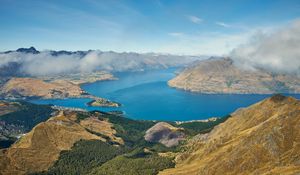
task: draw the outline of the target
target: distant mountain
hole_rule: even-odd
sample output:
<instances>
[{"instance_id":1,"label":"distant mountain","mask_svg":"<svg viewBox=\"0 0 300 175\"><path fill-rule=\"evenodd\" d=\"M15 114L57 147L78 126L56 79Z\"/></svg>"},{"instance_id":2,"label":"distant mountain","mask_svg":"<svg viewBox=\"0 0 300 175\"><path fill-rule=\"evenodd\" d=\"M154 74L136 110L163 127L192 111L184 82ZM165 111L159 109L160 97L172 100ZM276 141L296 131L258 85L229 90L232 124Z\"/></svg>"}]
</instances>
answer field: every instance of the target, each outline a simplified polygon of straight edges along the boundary
<instances>
[{"instance_id":1,"label":"distant mountain","mask_svg":"<svg viewBox=\"0 0 300 175\"><path fill-rule=\"evenodd\" d=\"M285 93L300 93L300 78L295 75L281 74L276 74L266 71L262 69L252 70L247 70L237 67L234 63L230 58L213 58L201 61L200 61L187 68L167 83L172 87L173 87L190 91L195 92L211 94L221 93L238 94L262 94Z\"/></svg>"},{"instance_id":2,"label":"distant mountain","mask_svg":"<svg viewBox=\"0 0 300 175\"><path fill-rule=\"evenodd\" d=\"M21 73L20 70L22 65L20 64L22 63L14 62L13 61L8 63L7 64L2 66L1 68L0 66L0 77L18 76L22 74Z\"/></svg>"},{"instance_id":3,"label":"distant mountain","mask_svg":"<svg viewBox=\"0 0 300 175\"><path fill-rule=\"evenodd\" d=\"M111 51L103 52L98 50L78 51L67 51L63 50L59 51L48 50L42 51L38 51L33 47L28 48L20 48L15 51L9 51L0 53L0 75L11 76L40 76L68 74L81 72L102 71L116 72L129 71L141 71L149 69L168 68L168 67L185 66L196 60L204 58L200 56L186 56L166 54L161 54L149 53L143 54L131 52L124 52L120 53ZM13 69L16 71L10 73L5 70Z\"/></svg>"},{"instance_id":4,"label":"distant mountain","mask_svg":"<svg viewBox=\"0 0 300 175\"><path fill-rule=\"evenodd\" d=\"M83 57L87 55L91 50L89 51L73 51L75 52L62 50L60 51L50 51L50 53L52 56L56 56L69 55L74 55L72 54L76 55L80 55L78 56Z\"/></svg>"},{"instance_id":5,"label":"distant mountain","mask_svg":"<svg viewBox=\"0 0 300 175\"><path fill-rule=\"evenodd\" d=\"M226 174L230 175L241 174L300 174L300 139L299 135L300 131L300 101L291 97L285 97L280 95L276 95L243 109L240 109L233 113L229 119L215 128L209 134L201 134L196 136L188 142L185 151L179 154L176 158L176 168L163 171L161 174L165 175L188 174L208 175L215 174Z\"/></svg>"},{"instance_id":6,"label":"distant mountain","mask_svg":"<svg viewBox=\"0 0 300 175\"><path fill-rule=\"evenodd\" d=\"M41 53L34 48L35 47L32 47L28 48L20 48L16 50L16 52L29 53L33 54L37 54Z\"/></svg>"},{"instance_id":7,"label":"distant mountain","mask_svg":"<svg viewBox=\"0 0 300 175\"><path fill-rule=\"evenodd\" d=\"M34 54L39 54L40 52L33 47L28 47L30 48L20 48L15 51L10 51L2 52L6 54L16 52L22 53L26 53L29 54L27 53Z\"/></svg>"}]
</instances>

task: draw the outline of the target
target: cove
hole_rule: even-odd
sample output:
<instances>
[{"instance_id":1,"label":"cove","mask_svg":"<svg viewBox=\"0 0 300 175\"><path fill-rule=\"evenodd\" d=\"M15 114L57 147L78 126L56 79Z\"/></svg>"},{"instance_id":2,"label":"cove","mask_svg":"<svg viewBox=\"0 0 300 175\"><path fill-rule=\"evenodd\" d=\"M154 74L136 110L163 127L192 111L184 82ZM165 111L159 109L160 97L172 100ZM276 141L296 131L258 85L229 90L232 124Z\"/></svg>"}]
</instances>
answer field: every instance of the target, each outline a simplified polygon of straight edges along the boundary
<instances>
[{"instance_id":1,"label":"cove","mask_svg":"<svg viewBox=\"0 0 300 175\"><path fill-rule=\"evenodd\" d=\"M93 95L106 98L120 103L123 105L118 108L90 107L85 104L91 100L89 99L62 99L40 100L32 100L31 102L39 104L52 104L60 106L82 108L89 110L114 111L119 110L123 111L127 117L135 119L148 120L182 121L206 119L210 117L220 117L229 114L242 107L246 107L263 99L272 95L250 94L245 95L229 94L205 94L193 93L171 88L167 85L167 81L174 77L177 70L177 68L153 70L139 72L124 72L114 74L119 80L107 81L101 81L89 84L82 85L82 88ZM300 94L290 95L300 99Z\"/></svg>"}]
</instances>

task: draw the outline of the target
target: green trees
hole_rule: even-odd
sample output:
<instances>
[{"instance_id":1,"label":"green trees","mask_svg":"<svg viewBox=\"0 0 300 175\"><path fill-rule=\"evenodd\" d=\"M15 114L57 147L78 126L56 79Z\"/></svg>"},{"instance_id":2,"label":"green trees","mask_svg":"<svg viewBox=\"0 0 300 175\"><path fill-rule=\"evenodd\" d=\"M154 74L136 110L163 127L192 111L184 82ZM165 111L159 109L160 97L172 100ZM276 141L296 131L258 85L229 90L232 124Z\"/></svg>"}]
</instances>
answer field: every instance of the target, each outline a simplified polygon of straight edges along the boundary
<instances>
[{"instance_id":1,"label":"green trees","mask_svg":"<svg viewBox=\"0 0 300 175\"><path fill-rule=\"evenodd\" d=\"M228 115L221 118L217 118L215 121L201 122L196 121L194 122L190 122L182 123L178 125L177 126L177 127L181 127L185 129L188 135L194 136L195 135L202 133L206 133L212 130L214 126L218 125L218 124L222 123L227 120L230 116L231 115Z\"/></svg>"},{"instance_id":2,"label":"green trees","mask_svg":"<svg viewBox=\"0 0 300 175\"><path fill-rule=\"evenodd\" d=\"M0 138L0 148L6 148L8 147L16 141L19 135L25 133L29 131L36 125L41 122L45 121L49 118L51 117L51 113L55 111L48 105L38 105L22 101L13 104L17 106L17 110L0 116L0 134L3 138Z\"/></svg>"},{"instance_id":3,"label":"green trees","mask_svg":"<svg viewBox=\"0 0 300 175\"><path fill-rule=\"evenodd\" d=\"M139 141L144 140L143 137L147 129L148 129L153 126L156 122L152 121L136 120L130 119L123 116L115 115L106 113L102 113L102 117L104 118L108 118L109 122L111 122L114 126L114 128L117 132L117 136L121 137L125 142L125 144L131 147L132 147L137 144L138 144Z\"/></svg>"},{"instance_id":4,"label":"green trees","mask_svg":"<svg viewBox=\"0 0 300 175\"><path fill-rule=\"evenodd\" d=\"M7 124L11 124L20 126L24 127L26 132L31 130L35 125L46 120L51 117L51 114L54 110L48 105L38 105L22 101L23 102L17 102L21 104L21 109L14 112L9 113L2 116L1 116L0 120L5 122Z\"/></svg>"},{"instance_id":5,"label":"green trees","mask_svg":"<svg viewBox=\"0 0 300 175\"><path fill-rule=\"evenodd\" d=\"M127 154L119 156L115 158L92 170L90 174L88 175L114 175L118 174L127 175L154 175L158 173L160 171L164 169L174 167L175 165L172 158L168 157L162 157L160 156L156 153L147 153L143 152L140 150L141 151L137 151L133 154Z\"/></svg>"},{"instance_id":6,"label":"green trees","mask_svg":"<svg viewBox=\"0 0 300 175\"><path fill-rule=\"evenodd\" d=\"M151 121L142 121L130 119L122 116L98 111L91 112L81 112L77 113L77 122L85 118L92 116L96 116L101 120L107 120L112 123L114 128L117 132L116 135L124 140L126 144L117 146L110 141L104 142L97 140L82 140L74 144L71 150L61 152L59 159L55 163L47 172L38 173L36 174L58 175L62 174L67 175L81 175L85 174L94 175L113 175L117 174L126 175L135 175L139 174L146 175L153 175L164 169L174 167L173 157L160 156L159 153L166 152L176 152L180 150L182 146L173 147L169 148L159 143L152 143L145 141L144 136L146 130L153 126L157 122ZM210 131L213 127L224 121L231 116L226 116L215 121L203 122L191 122L179 124L171 123L175 126L184 128L187 135L190 136ZM101 133L96 133L87 129L87 131L93 134L99 135ZM165 154L169 156L173 154Z\"/></svg>"},{"instance_id":7,"label":"green trees","mask_svg":"<svg viewBox=\"0 0 300 175\"><path fill-rule=\"evenodd\" d=\"M87 174L93 167L100 166L104 163L123 153L125 150L121 147L117 147L101 141L97 140L82 140L76 143L75 143L71 150L67 151L63 151L60 155L59 159L55 163L49 170L48 172L40 173L36 174L61 175L66 175Z\"/></svg>"}]
</instances>

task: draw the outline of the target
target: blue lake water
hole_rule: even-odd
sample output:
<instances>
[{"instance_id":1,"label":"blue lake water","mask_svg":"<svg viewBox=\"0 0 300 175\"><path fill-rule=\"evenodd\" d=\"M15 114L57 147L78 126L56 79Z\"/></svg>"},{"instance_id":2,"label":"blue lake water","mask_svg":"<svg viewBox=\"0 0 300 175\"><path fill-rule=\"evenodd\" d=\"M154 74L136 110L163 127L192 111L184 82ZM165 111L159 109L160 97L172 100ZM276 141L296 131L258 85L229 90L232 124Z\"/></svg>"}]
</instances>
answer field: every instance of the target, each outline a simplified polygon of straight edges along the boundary
<instances>
[{"instance_id":1,"label":"blue lake water","mask_svg":"<svg viewBox=\"0 0 300 175\"><path fill-rule=\"evenodd\" d=\"M168 87L167 81L174 77L175 68L170 69L156 70L141 72L130 72L114 74L119 80L112 81L103 81L82 85L82 88L91 94L109 99L121 103L122 107L116 108L90 107L85 104L91 100L89 99L72 99L36 100L31 101L40 104L51 104L68 107L74 107L83 108L89 110L98 110L107 111L120 110L124 111L127 117L146 120L178 120L182 121L187 120L205 119L210 117L219 116L223 116L231 113L241 107L246 107L271 95L252 95L212 94L202 94L183 91ZM300 94L298 95L291 95L299 99L300 99Z\"/></svg>"}]
</instances>

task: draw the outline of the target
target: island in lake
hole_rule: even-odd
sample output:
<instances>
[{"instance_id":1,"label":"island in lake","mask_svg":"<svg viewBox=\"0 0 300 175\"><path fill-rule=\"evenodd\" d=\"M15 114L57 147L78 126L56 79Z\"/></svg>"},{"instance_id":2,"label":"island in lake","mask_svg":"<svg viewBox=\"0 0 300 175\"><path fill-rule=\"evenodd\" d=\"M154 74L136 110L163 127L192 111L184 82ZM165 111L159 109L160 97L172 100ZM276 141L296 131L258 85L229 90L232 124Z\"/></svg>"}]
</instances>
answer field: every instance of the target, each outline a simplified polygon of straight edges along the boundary
<instances>
[{"instance_id":1,"label":"island in lake","mask_svg":"<svg viewBox=\"0 0 300 175\"><path fill-rule=\"evenodd\" d=\"M114 102L104 98L97 98L99 97L96 98L93 100L87 103L88 106L101 107L120 107L121 105L120 103Z\"/></svg>"}]
</instances>

